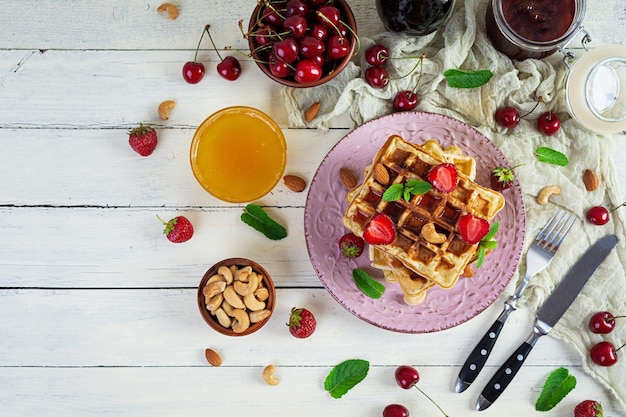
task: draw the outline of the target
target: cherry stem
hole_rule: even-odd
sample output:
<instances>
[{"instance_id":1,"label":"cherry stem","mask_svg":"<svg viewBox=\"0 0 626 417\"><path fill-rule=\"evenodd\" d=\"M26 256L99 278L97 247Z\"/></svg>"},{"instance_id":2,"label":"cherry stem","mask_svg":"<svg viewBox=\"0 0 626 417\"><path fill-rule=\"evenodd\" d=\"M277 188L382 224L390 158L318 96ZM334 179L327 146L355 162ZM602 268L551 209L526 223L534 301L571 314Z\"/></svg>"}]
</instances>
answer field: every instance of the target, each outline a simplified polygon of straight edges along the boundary
<instances>
[{"instance_id":1,"label":"cherry stem","mask_svg":"<svg viewBox=\"0 0 626 417\"><path fill-rule=\"evenodd\" d=\"M615 352L619 351L620 349L626 346L626 343L623 344L619 347L616 349L615 348Z\"/></svg>"},{"instance_id":2,"label":"cherry stem","mask_svg":"<svg viewBox=\"0 0 626 417\"><path fill-rule=\"evenodd\" d=\"M422 390L416 385L412 385L421 393L433 404L440 410L445 417L448 417L448 415L435 401Z\"/></svg>"},{"instance_id":3,"label":"cherry stem","mask_svg":"<svg viewBox=\"0 0 626 417\"><path fill-rule=\"evenodd\" d=\"M340 20L341 23L343 23L347 30L352 34L356 41L356 46L355 51L353 55L357 55L360 50L361 46L360 39L357 34L347 23Z\"/></svg>"},{"instance_id":4,"label":"cherry stem","mask_svg":"<svg viewBox=\"0 0 626 417\"><path fill-rule=\"evenodd\" d=\"M414 72L418 66L420 66L420 70L417 83L413 92L415 92L415 90L419 85L419 84L422 74L423 64L422 66L423 60L426 56L424 52L419 58L418 60L412 69L406 74L398 78L393 78L393 80L398 80L404 78L408 76ZM395 58L398 59L403 59L416 58L414 57L410 57L406 58Z\"/></svg>"},{"instance_id":5,"label":"cherry stem","mask_svg":"<svg viewBox=\"0 0 626 417\"><path fill-rule=\"evenodd\" d=\"M626 201L624 202L610 210L611 213L615 211L619 208L625 206L626 206ZM623 316L618 316L615 318L620 317L625 317Z\"/></svg>"},{"instance_id":6,"label":"cherry stem","mask_svg":"<svg viewBox=\"0 0 626 417\"><path fill-rule=\"evenodd\" d=\"M268 7L274 12L283 20L285 20L285 16L284 16L278 12L278 10L272 5L270 1L266 0L264 0L263 3L266 7Z\"/></svg>"},{"instance_id":7,"label":"cherry stem","mask_svg":"<svg viewBox=\"0 0 626 417\"><path fill-rule=\"evenodd\" d=\"M546 107L548 114L548 120L552 121L552 114L550 108L541 95L539 98L539 101L544 103Z\"/></svg>"},{"instance_id":8,"label":"cherry stem","mask_svg":"<svg viewBox=\"0 0 626 417\"><path fill-rule=\"evenodd\" d=\"M539 105L542 102L544 102L542 96L539 96L538 100L535 104L533 108L529 111L521 116L519 117L522 118L523 118L527 116L533 112ZM546 105L547 107L547 104ZM548 109L549 111L549 108Z\"/></svg>"},{"instance_id":9,"label":"cherry stem","mask_svg":"<svg viewBox=\"0 0 626 417\"><path fill-rule=\"evenodd\" d=\"M206 28L206 32L208 35L211 43L221 62L223 59L220 54L213 40L209 30L210 26L211 25L207 25Z\"/></svg>"},{"instance_id":10,"label":"cherry stem","mask_svg":"<svg viewBox=\"0 0 626 417\"><path fill-rule=\"evenodd\" d=\"M197 63L197 57L201 42L203 38L205 32L208 32L208 27L209 29L210 25L206 25L203 31L197 46L194 58L194 63Z\"/></svg>"}]
</instances>

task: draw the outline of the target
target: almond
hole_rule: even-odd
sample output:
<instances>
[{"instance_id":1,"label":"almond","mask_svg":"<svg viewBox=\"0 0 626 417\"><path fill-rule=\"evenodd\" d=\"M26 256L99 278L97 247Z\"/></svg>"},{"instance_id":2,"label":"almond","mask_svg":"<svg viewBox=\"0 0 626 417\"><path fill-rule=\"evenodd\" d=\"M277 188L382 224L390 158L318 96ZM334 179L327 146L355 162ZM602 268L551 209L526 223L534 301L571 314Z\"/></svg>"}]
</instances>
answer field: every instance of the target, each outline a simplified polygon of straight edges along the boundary
<instances>
[{"instance_id":1,"label":"almond","mask_svg":"<svg viewBox=\"0 0 626 417\"><path fill-rule=\"evenodd\" d=\"M339 172L340 176L340 178L342 182L346 188L350 189L354 188L357 184L357 181L355 176L351 171L346 168L341 168Z\"/></svg>"},{"instance_id":2,"label":"almond","mask_svg":"<svg viewBox=\"0 0 626 417\"><path fill-rule=\"evenodd\" d=\"M377 163L374 168L373 175L375 180L382 185L386 185L389 183L390 179L389 174L387 169L383 164L379 163Z\"/></svg>"},{"instance_id":3,"label":"almond","mask_svg":"<svg viewBox=\"0 0 626 417\"><path fill-rule=\"evenodd\" d=\"M597 176L594 171L590 169L586 169L583 173L583 180L586 190L591 192L592 191L596 190L598 187L598 180Z\"/></svg>"},{"instance_id":4,"label":"almond","mask_svg":"<svg viewBox=\"0 0 626 417\"><path fill-rule=\"evenodd\" d=\"M208 348L205 351L205 356L209 364L213 366L220 366L222 363L222 358L215 350Z\"/></svg>"},{"instance_id":5,"label":"almond","mask_svg":"<svg viewBox=\"0 0 626 417\"><path fill-rule=\"evenodd\" d=\"M287 188L294 192L302 192L306 187L306 181L299 176L291 175L285 175L283 178L283 182Z\"/></svg>"},{"instance_id":6,"label":"almond","mask_svg":"<svg viewBox=\"0 0 626 417\"><path fill-rule=\"evenodd\" d=\"M304 116L306 122L310 122L316 117L318 113L320 108L320 104L319 102L315 102L305 111Z\"/></svg>"}]
</instances>

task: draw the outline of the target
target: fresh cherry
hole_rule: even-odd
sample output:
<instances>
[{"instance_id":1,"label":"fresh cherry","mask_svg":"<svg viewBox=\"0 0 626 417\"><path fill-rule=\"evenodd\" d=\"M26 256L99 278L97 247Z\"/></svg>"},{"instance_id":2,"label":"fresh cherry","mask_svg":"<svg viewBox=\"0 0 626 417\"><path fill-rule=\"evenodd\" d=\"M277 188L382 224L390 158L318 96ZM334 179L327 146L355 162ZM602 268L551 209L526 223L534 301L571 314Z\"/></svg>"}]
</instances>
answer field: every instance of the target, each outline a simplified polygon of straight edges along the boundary
<instances>
[{"instance_id":1,"label":"fresh cherry","mask_svg":"<svg viewBox=\"0 0 626 417\"><path fill-rule=\"evenodd\" d=\"M521 120L520 115L517 109L511 106L507 106L496 110L495 117L496 122L502 126L508 128L513 128L517 126Z\"/></svg>"},{"instance_id":2,"label":"fresh cherry","mask_svg":"<svg viewBox=\"0 0 626 417\"><path fill-rule=\"evenodd\" d=\"M384 45L376 44L366 50L365 54L365 58L368 63L373 66L380 66L384 64L389 58L389 50Z\"/></svg>"},{"instance_id":3,"label":"fresh cherry","mask_svg":"<svg viewBox=\"0 0 626 417\"><path fill-rule=\"evenodd\" d=\"M593 362L598 365L603 366L613 366L618 360L617 352L626 345L623 345L616 349L613 343L606 341L602 341L593 346L590 350L590 357Z\"/></svg>"},{"instance_id":4,"label":"fresh cherry","mask_svg":"<svg viewBox=\"0 0 626 417\"><path fill-rule=\"evenodd\" d=\"M210 41L217 54L220 59L220 63L217 65L217 70L219 75L223 78L230 81L234 81L238 79L241 73L241 66L239 61L235 57L231 56L227 56L226 58L222 58L212 38L210 31L209 32L210 25L206 25L206 32L208 33Z\"/></svg>"},{"instance_id":5,"label":"fresh cherry","mask_svg":"<svg viewBox=\"0 0 626 417\"><path fill-rule=\"evenodd\" d=\"M418 381L419 383L420 377L418 372L415 368L406 365L402 365L397 368L395 372L395 378L396 382L401 388L405 389L409 389L414 387L432 403L440 410L443 415L447 417L447 414L443 410L436 402L417 386Z\"/></svg>"},{"instance_id":6,"label":"fresh cherry","mask_svg":"<svg viewBox=\"0 0 626 417\"><path fill-rule=\"evenodd\" d=\"M297 39L301 38L305 34L307 27L307 21L303 16L299 15L293 15L286 18L283 23L284 28L291 32L292 36Z\"/></svg>"},{"instance_id":7,"label":"fresh cherry","mask_svg":"<svg viewBox=\"0 0 626 417\"><path fill-rule=\"evenodd\" d=\"M283 61L282 61L277 58L272 54L270 55L268 66L271 73L275 76L279 78L287 78L293 74L293 68Z\"/></svg>"},{"instance_id":8,"label":"fresh cherry","mask_svg":"<svg viewBox=\"0 0 626 417\"><path fill-rule=\"evenodd\" d=\"M290 63L294 62L298 57L299 49L298 45L296 41L293 37L288 37L274 43L272 49L277 59L284 61L282 62Z\"/></svg>"},{"instance_id":9,"label":"fresh cherry","mask_svg":"<svg viewBox=\"0 0 626 417\"><path fill-rule=\"evenodd\" d=\"M560 122L559 118L555 114L550 111L547 111L539 116L537 120L537 126L540 131L549 136L553 135L559 130L560 126Z\"/></svg>"},{"instance_id":10,"label":"fresh cherry","mask_svg":"<svg viewBox=\"0 0 626 417\"><path fill-rule=\"evenodd\" d=\"M350 51L350 41L346 36L335 34L328 39L326 48L327 54L330 58L335 59L340 59L348 55Z\"/></svg>"},{"instance_id":11,"label":"fresh cherry","mask_svg":"<svg viewBox=\"0 0 626 417\"><path fill-rule=\"evenodd\" d=\"M389 82L389 75L386 69L382 67L376 66L368 68L365 72L365 79L367 83L371 86L375 88L384 88Z\"/></svg>"},{"instance_id":12,"label":"fresh cherry","mask_svg":"<svg viewBox=\"0 0 626 417\"><path fill-rule=\"evenodd\" d=\"M292 16L296 15L305 17L308 12L308 8L307 4L300 0L289 0L286 4L287 16Z\"/></svg>"},{"instance_id":13,"label":"fresh cherry","mask_svg":"<svg viewBox=\"0 0 626 417\"><path fill-rule=\"evenodd\" d=\"M610 220L609 211L605 207L601 206L592 206L587 212L586 216L589 221L593 224L598 225L605 225Z\"/></svg>"},{"instance_id":14,"label":"fresh cherry","mask_svg":"<svg viewBox=\"0 0 626 417\"><path fill-rule=\"evenodd\" d=\"M261 14L261 20L266 23L275 27L279 27L283 25L282 24L283 19L272 6L266 6L263 10Z\"/></svg>"},{"instance_id":15,"label":"fresh cherry","mask_svg":"<svg viewBox=\"0 0 626 417\"><path fill-rule=\"evenodd\" d=\"M300 59L296 65L294 76L294 78L297 82L304 83L308 83L317 81L321 78L322 74L322 68L315 63L314 61L305 59Z\"/></svg>"},{"instance_id":16,"label":"fresh cherry","mask_svg":"<svg viewBox=\"0 0 626 417\"><path fill-rule=\"evenodd\" d=\"M591 316L589 323L589 327L591 332L599 334L608 334L615 328L616 318L622 318L626 316L614 316L611 312L607 311L602 311L596 313Z\"/></svg>"},{"instance_id":17,"label":"fresh cherry","mask_svg":"<svg viewBox=\"0 0 626 417\"><path fill-rule=\"evenodd\" d=\"M328 34L328 29L324 26L317 22L315 22L310 30L310 35L318 39L323 41L327 38Z\"/></svg>"},{"instance_id":18,"label":"fresh cherry","mask_svg":"<svg viewBox=\"0 0 626 417\"><path fill-rule=\"evenodd\" d=\"M400 404L390 404L385 407L382 414L383 417L407 417L409 416L409 412L407 408Z\"/></svg>"},{"instance_id":19,"label":"fresh cherry","mask_svg":"<svg viewBox=\"0 0 626 417\"><path fill-rule=\"evenodd\" d=\"M204 76L205 72L205 66L201 63L197 62L197 57L199 49L204 33L208 31L209 25L206 25L203 30L202 34L198 43L194 58L194 60L186 62L183 66L182 75L185 81L190 84L196 84L200 82Z\"/></svg>"},{"instance_id":20,"label":"fresh cherry","mask_svg":"<svg viewBox=\"0 0 626 417\"><path fill-rule=\"evenodd\" d=\"M301 56L305 58L312 58L316 56L321 56L325 52L326 48L325 43L321 40L311 35L305 35L299 42L299 48Z\"/></svg>"},{"instance_id":21,"label":"fresh cherry","mask_svg":"<svg viewBox=\"0 0 626 417\"><path fill-rule=\"evenodd\" d=\"M396 94L393 101L393 107L395 111L408 111L412 110L416 107L419 102L416 92L405 90Z\"/></svg>"},{"instance_id":22,"label":"fresh cherry","mask_svg":"<svg viewBox=\"0 0 626 417\"><path fill-rule=\"evenodd\" d=\"M341 15L340 10L333 6L321 6L316 13L318 22L325 26L329 28L336 28L340 21Z\"/></svg>"}]
</instances>

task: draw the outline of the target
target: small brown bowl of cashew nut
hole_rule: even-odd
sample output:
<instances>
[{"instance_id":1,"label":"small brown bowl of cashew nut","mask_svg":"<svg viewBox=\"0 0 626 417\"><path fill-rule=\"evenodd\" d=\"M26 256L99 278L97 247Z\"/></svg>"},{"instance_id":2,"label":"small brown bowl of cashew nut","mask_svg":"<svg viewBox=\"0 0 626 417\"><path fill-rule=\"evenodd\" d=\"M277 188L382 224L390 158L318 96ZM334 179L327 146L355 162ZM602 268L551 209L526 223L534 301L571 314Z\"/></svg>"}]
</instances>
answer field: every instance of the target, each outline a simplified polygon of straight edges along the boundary
<instances>
[{"instance_id":1,"label":"small brown bowl of cashew nut","mask_svg":"<svg viewBox=\"0 0 626 417\"><path fill-rule=\"evenodd\" d=\"M256 262L243 258L228 258L217 263L207 270L199 284L197 296L198 306L201 314L207 324L219 333L230 336L244 336L255 332L266 324L274 310L276 294L274 285L270 276L264 268Z\"/></svg>"}]
</instances>

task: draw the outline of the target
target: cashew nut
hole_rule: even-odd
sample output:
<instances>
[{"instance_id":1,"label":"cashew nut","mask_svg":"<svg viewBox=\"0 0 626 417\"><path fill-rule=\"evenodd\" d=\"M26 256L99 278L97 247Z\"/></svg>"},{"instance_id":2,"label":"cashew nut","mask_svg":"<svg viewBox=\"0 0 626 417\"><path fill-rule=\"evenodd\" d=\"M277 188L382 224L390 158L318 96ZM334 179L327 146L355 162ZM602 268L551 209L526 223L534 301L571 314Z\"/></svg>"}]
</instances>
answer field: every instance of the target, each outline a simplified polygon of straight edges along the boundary
<instances>
[{"instance_id":1,"label":"cashew nut","mask_svg":"<svg viewBox=\"0 0 626 417\"><path fill-rule=\"evenodd\" d=\"M427 223L422 227L421 232L421 236L427 241L434 244L439 244L444 242L448 239L445 234L439 233L435 230L435 226L434 223Z\"/></svg>"},{"instance_id":2,"label":"cashew nut","mask_svg":"<svg viewBox=\"0 0 626 417\"><path fill-rule=\"evenodd\" d=\"M248 274L249 280L248 282L236 281L234 282L233 286L238 295L245 296L252 294L258 287L259 278L257 274L251 273L253 274Z\"/></svg>"},{"instance_id":3,"label":"cashew nut","mask_svg":"<svg viewBox=\"0 0 626 417\"><path fill-rule=\"evenodd\" d=\"M248 280L248 276L251 272L252 274L252 269L250 266L246 266L246 267L239 269L236 270L234 274L234 280L239 281L247 282Z\"/></svg>"},{"instance_id":4,"label":"cashew nut","mask_svg":"<svg viewBox=\"0 0 626 417\"><path fill-rule=\"evenodd\" d=\"M169 19L174 20L178 17L179 11L178 13L178 9L174 4L170 3L162 3L157 9L157 13L167 12L168 16Z\"/></svg>"},{"instance_id":5,"label":"cashew nut","mask_svg":"<svg viewBox=\"0 0 626 417\"><path fill-rule=\"evenodd\" d=\"M234 333L241 333L248 329L250 325L250 321L248 313L245 310L236 308L233 312L233 317L234 321L231 327Z\"/></svg>"},{"instance_id":6,"label":"cashew nut","mask_svg":"<svg viewBox=\"0 0 626 417\"><path fill-rule=\"evenodd\" d=\"M229 316L224 310L223 308L219 308L215 311L215 315L218 321L223 327L228 328L232 325L232 320Z\"/></svg>"},{"instance_id":7,"label":"cashew nut","mask_svg":"<svg viewBox=\"0 0 626 417\"><path fill-rule=\"evenodd\" d=\"M228 316L233 317L234 313L234 308L225 300L224 300L221 305L221 308L225 311Z\"/></svg>"},{"instance_id":8,"label":"cashew nut","mask_svg":"<svg viewBox=\"0 0 626 417\"><path fill-rule=\"evenodd\" d=\"M543 188L539 193L537 197L537 203L543 205L547 204L551 195L558 195L562 192L558 186L552 185L554 186L548 186Z\"/></svg>"},{"instance_id":9,"label":"cashew nut","mask_svg":"<svg viewBox=\"0 0 626 417\"><path fill-rule=\"evenodd\" d=\"M216 274L212 275L207 281L205 285L208 285L214 282L221 281L225 281L223 276Z\"/></svg>"},{"instance_id":10,"label":"cashew nut","mask_svg":"<svg viewBox=\"0 0 626 417\"><path fill-rule=\"evenodd\" d=\"M254 293L251 293L244 296L243 299L245 306L250 310L254 312L255 311L263 310L265 307L265 302L257 300L254 295Z\"/></svg>"},{"instance_id":11,"label":"cashew nut","mask_svg":"<svg viewBox=\"0 0 626 417\"><path fill-rule=\"evenodd\" d=\"M246 308L242 300L236 292L233 286L231 285L230 285L225 288L224 292L224 297L227 302L233 307L237 309L242 309Z\"/></svg>"},{"instance_id":12,"label":"cashew nut","mask_svg":"<svg viewBox=\"0 0 626 417\"><path fill-rule=\"evenodd\" d=\"M227 284L231 284L233 280L233 274L230 268L229 268L225 266L221 266L218 270L218 275L222 276L224 280L225 280Z\"/></svg>"},{"instance_id":13,"label":"cashew nut","mask_svg":"<svg viewBox=\"0 0 626 417\"><path fill-rule=\"evenodd\" d=\"M259 286L253 293L256 298L260 301L266 301L269 297L269 292L267 288L261 287Z\"/></svg>"},{"instance_id":14,"label":"cashew nut","mask_svg":"<svg viewBox=\"0 0 626 417\"><path fill-rule=\"evenodd\" d=\"M264 320L271 315L271 311L266 309L263 309L259 311L254 311L250 312L249 316L251 324L252 323L256 323L260 322Z\"/></svg>"},{"instance_id":15,"label":"cashew nut","mask_svg":"<svg viewBox=\"0 0 626 417\"><path fill-rule=\"evenodd\" d=\"M223 292L225 290L226 286L226 282L224 281L215 281L210 284L205 286L203 289L203 295L207 298L211 298L218 294Z\"/></svg>"},{"instance_id":16,"label":"cashew nut","mask_svg":"<svg viewBox=\"0 0 626 417\"><path fill-rule=\"evenodd\" d=\"M279 384L279 379L274 376L275 368L273 365L269 365L264 368L264 369L262 373L263 377L264 380L270 385L274 386Z\"/></svg>"},{"instance_id":17,"label":"cashew nut","mask_svg":"<svg viewBox=\"0 0 626 417\"><path fill-rule=\"evenodd\" d=\"M175 102L171 100L169 100L162 102L158 107L158 111L159 117L163 120L168 120L169 118L169 110L175 107Z\"/></svg>"},{"instance_id":18,"label":"cashew nut","mask_svg":"<svg viewBox=\"0 0 626 417\"><path fill-rule=\"evenodd\" d=\"M209 299L208 300L205 296L206 304L206 309L210 311L211 313L215 313L217 309L221 307L224 297L222 291L214 296Z\"/></svg>"}]
</instances>

